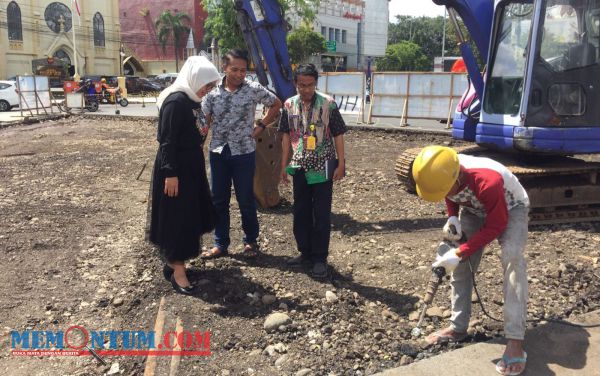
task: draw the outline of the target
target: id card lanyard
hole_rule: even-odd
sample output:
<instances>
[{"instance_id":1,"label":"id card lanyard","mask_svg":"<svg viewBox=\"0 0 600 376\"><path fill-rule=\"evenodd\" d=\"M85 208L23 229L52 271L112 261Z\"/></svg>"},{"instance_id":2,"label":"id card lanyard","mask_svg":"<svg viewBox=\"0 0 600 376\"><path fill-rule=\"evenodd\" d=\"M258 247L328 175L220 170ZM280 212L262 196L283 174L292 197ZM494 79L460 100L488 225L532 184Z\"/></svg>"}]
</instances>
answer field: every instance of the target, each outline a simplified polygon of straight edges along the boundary
<instances>
[{"instance_id":1,"label":"id card lanyard","mask_svg":"<svg viewBox=\"0 0 600 376\"><path fill-rule=\"evenodd\" d=\"M317 137L316 136L316 125L312 121L314 105L316 101L316 93L312 99L309 111L305 118L303 109L304 105L302 101L300 101L300 109L299 113L302 124L303 143L305 150L314 151L316 148ZM320 110L320 117L322 114L322 107Z\"/></svg>"}]
</instances>

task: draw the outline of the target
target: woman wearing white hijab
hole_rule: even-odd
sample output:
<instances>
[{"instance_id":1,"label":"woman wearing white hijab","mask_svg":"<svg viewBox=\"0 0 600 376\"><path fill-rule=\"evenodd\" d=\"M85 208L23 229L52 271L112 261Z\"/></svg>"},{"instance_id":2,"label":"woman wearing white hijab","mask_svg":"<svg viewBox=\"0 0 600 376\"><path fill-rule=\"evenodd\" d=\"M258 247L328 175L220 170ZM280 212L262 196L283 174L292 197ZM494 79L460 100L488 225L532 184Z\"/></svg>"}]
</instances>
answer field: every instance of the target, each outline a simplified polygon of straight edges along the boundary
<instances>
[{"instance_id":1,"label":"woman wearing white hijab","mask_svg":"<svg viewBox=\"0 0 600 376\"><path fill-rule=\"evenodd\" d=\"M220 79L218 71L206 57L192 56L185 62L175 82L160 94L157 101L159 109L159 121L157 137L159 146L155 161L151 189L149 240L159 247L161 255L166 262L163 269L163 273L166 279L170 280L175 291L182 294L191 295L194 289L186 276L185 261L198 256L200 246L199 241L202 234L212 231L214 227L214 213L205 168L205 163L202 147L203 140L196 117L202 97L210 91Z\"/></svg>"}]
</instances>

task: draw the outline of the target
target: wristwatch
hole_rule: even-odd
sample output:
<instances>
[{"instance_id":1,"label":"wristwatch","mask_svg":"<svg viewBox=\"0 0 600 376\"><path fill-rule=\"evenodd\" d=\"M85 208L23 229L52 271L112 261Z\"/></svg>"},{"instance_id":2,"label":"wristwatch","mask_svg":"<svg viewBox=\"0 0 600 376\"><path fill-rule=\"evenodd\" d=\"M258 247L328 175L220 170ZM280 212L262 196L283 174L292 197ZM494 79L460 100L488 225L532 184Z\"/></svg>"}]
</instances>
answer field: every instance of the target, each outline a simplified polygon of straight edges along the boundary
<instances>
[{"instance_id":1,"label":"wristwatch","mask_svg":"<svg viewBox=\"0 0 600 376\"><path fill-rule=\"evenodd\" d=\"M256 120L256 126L262 128L263 130L267 127L266 126L263 122L262 120Z\"/></svg>"}]
</instances>

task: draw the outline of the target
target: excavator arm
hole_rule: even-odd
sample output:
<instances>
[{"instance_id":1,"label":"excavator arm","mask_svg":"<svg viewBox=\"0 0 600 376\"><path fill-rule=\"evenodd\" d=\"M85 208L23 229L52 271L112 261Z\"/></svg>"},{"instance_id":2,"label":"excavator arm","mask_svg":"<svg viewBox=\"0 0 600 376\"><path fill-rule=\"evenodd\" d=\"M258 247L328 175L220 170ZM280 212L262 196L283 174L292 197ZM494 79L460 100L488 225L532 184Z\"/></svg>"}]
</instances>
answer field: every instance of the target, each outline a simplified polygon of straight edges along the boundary
<instances>
[{"instance_id":1,"label":"excavator arm","mask_svg":"<svg viewBox=\"0 0 600 376\"><path fill-rule=\"evenodd\" d=\"M244 39L254 64L259 81L263 86L267 87L269 83L266 71L268 70L273 87L278 97L283 101L295 94L295 88L293 84L292 72L286 43L287 27L282 8L277 0L235 0L234 4L237 14L237 19L243 34Z\"/></svg>"},{"instance_id":2,"label":"excavator arm","mask_svg":"<svg viewBox=\"0 0 600 376\"><path fill-rule=\"evenodd\" d=\"M455 12L460 16L469 32L480 54L484 58L488 56L488 50L490 42L494 5L494 0L432 0L435 4L445 6Z\"/></svg>"},{"instance_id":3,"label":"excavator arm","mask_svg":"<svg viewBox=\"0 0 600 376\"><path fill-rule=\"evenodd\" d=\"M458 14L464 23L482 58L487 59L489 50L490 40L493 18L494 4L494 0L433 0L435 4L446 6L448 13L456 31L462 55L470 77L478 97L483 98L484 85L481 73L483 67L479 67L470 45L466 42L458 25L457 16Z\"/></svg>"},{"instance_id":4,"label":"excavator arm","mask_svg":"<svg viewBox=\"0 0 600 376\"><path fill-rule=\"evenodd\" d=\"M293 82L293 75L286 42L287 28L282 8L278 0L234 0L234 7L237 13L237 20L240 27L248 50L252 59L259 82L266 87L270 86L267 71L276 94L282 102L295 95L296 91ZM256 170L254 178L254 192L258 203L264 208L273 207L279 203L280 197L278 189L280 174L279 170L282 146L275 127L269 125L261 134L256 141Z\"/></svg>"}]
</instances>

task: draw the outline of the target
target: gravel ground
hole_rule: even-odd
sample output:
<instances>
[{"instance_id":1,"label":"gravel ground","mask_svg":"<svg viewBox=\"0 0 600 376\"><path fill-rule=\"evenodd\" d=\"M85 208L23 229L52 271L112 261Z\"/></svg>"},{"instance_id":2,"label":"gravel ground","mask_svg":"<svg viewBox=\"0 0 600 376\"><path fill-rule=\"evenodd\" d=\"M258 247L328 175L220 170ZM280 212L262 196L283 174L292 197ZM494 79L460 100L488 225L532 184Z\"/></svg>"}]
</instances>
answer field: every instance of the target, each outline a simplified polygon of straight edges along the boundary
<instances>
[{"instance_id":1,"label":"gravel ground","mask_svg":"<svg viewBox=\"0 0 600 376\"><path fill-rule=\"evenodd\" d=\"M334 188L333 223L330 256L332 280L314 280L302 269L289 269L284 262L296 254L291 227L291 187L281 188L282 202L278 207L260 212L262 256L251 263L236 255L241 251L240 216L234 198L232 202L232 239L240 239L239 244L232 244L232 257L207 262L191 261L191 277L201 288L195 297L176 295L162 277L156 251L144 241L149 176L156 149L154 122L73 118L0 130L0 251L2 255L0 281L0 323L4 350L0 354L0 366L11 375L80 375L111 374L141 375L145 366L145 357L106 357L108 366L99 365L92 357L29 358L10 356L10 330L64 330L74 324L97 330L153 330L160 300L164 298L166 330L172 330L178 317L185 329L211 331L211 357L182 357L178 375L365 375L425 358L446 350L502 335L502 325L485 317L478 306L474 306L469 339L464 343L425 348L410 335L429 275L429 269L444 221L444 205L427 203L402 191L393 170L394 160L404 149L435 143L452 143L444 136L352 130L346 135L348 176ZM529 317L564 318L599 308L600 299L600 223L531 227L527 255L530 289ZM499 247L495 242L485 252L477 279L485 306L493 316L501 318L502 304ZM450 311L449 286L446 282L437 294L424 326L427 333L444 326ZM283 319L270 333L263 329L266 321L274 320L273 312ZM158 358L157 374L167 374L170 358Z\"/></svg>"}]
</instances>

